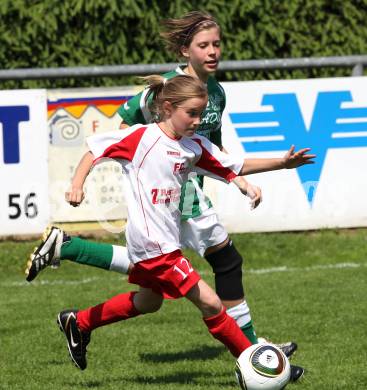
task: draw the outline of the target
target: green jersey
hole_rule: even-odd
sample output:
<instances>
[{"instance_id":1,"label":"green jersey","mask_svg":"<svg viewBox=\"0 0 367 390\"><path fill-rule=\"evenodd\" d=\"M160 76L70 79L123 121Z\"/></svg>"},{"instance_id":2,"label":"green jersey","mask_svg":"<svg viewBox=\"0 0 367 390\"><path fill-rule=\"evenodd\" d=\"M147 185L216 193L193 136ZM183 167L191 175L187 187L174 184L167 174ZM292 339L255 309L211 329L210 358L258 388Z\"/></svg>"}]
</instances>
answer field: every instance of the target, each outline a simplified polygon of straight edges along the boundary
<instances>
[{"instance_id":1,"label":"green jersey","mask_svg":"<svg viewBox=\"0 0 367 390\"><path fill-rule=\"evenodd\" d=\"M201 123L196 132L196 133L205 137L220 148L222 147L221 130L221 119L225 106L225 93L223 89L214 77L209 77L207 82L208 98L208 103L202 115ZM189 180L182 188L180 204L180 209L183 220L201 215L203 210L211 207L211 203L208 197L206 197L202 190L203 186L203 176L197 176ZM149 90L146 89L141 92L129 100L119 108L118 113L126 124L130 126L139 123L146 124L152 122L152 117L148 107L149 103L146 102L146 96ZM180 74L185 74L179 66L173 71L161 75L168 80Z\"/></svg>"}]
</instances>

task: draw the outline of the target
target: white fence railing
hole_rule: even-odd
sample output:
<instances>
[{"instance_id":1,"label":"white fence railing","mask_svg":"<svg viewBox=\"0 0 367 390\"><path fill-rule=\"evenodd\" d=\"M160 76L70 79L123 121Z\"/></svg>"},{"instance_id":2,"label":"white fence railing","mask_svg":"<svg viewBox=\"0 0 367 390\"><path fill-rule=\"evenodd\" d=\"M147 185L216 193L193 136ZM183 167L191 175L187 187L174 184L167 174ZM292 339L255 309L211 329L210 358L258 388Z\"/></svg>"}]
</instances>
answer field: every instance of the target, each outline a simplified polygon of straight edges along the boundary
<instances>
[{"instance_id":1,"label":"white fence railing","mask_svg":"<svg viewBox=\"0 0 367 390\"><path fill-rule=\"evenodd\" d=\"M150 64L116 65L95 66L81 67L39 68L10 69L8 70L0 70L0 80L18 80L41 79L51 79L77 77L111 77L131 75L144 75L158 73L163 73L172 70L178 63L166 63L164 64ZM272 59L250 60L222 61L219 66L219 71L238 71L288 69L297 69L314 68L333 67L352 68L351 76L359 76L363 75L364 67L367 63L367 55L354 55L350 56L315 57L305 58Z\"/></svg>"}]
</instances>

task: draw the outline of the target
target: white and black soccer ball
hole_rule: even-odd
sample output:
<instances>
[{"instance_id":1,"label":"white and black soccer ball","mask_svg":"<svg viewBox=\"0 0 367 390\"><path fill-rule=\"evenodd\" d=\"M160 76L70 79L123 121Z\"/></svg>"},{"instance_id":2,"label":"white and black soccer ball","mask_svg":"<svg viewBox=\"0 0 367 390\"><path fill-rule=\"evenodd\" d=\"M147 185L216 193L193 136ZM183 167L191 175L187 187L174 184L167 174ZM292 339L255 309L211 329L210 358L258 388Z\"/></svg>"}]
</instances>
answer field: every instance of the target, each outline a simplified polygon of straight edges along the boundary
<instances>
[{"instance_id":1,"label":"white and black soccer ball","mask_svg":"<svg viewBox=\"0 0 367 390\"><path fill-rule=\"evenodd\" d=\"M239 357L236 362L236 367L235 371L238 382L242 390L278 390L282 389L288 384L290 377L290 364L288 359L282 351L274 345L266 343L259 344L255 344L245 350Z\"/></svg>"}]
</instances>

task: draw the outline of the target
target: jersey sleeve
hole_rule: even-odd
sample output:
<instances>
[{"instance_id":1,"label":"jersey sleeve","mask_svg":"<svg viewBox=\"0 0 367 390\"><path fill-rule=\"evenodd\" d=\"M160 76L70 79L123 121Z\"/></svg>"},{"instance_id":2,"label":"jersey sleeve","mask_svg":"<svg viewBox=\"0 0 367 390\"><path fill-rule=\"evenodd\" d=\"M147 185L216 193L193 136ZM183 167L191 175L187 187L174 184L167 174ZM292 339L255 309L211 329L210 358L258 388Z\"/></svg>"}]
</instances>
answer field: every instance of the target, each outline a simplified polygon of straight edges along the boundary
<instances>
[{"instance_id":1,"label":"jersey sleeve","mask_svg":"<svg viewBox=\"0 0 367 390\"><path fill-rule=\"evenodd\" d=\"M226 182L230 182L238 175L244 163L244 159L221 152L219 148L204 137L196 136L198 137L192 138L200 147L202 152L192 169L199 174L207 176Z\"/></svg>"},{"instance_id":2,"label":"jersey sleeve","mask_svg":"<svg viewBox=\"0 0 367 390\"><path fill-rule=\"evenodd\" d=\"M220 149L222 146L222 140L221 123L216 130L211 134L211 142L218 146Z\"/></svg>"},{"instance_id":3,"label":"jersey sleeve","mask_svg":"<svg viewBox=\"0 0 367 390\"><path fill-rule=\"evenodd\" d=\"M218 82L218 85L221 91L223 99L221 107L222 111L222 113L225 109L226 105L226 94L224 89Z\"/></svg>"},{"instance_id":4,"label":"jersey sleeve","mask_svg":"<svg viewBox=\"0 0 367 390\"><path fill-rule=\"evenodd\" d=\"M146 96L149 90L145 89L130 99L118 108L118 112L122 119L124 123L130 126L134 125L138 123L146 124L151 121L151 115L148 107L148 103L146 101Z\"/></svg>"},{"instance_id":5,"label":"jersey sleeve","mask_svg":"<svg viewBox=\"0 0 367 390\"><path fill-rule=\"evenodd\" d=\"M222 120L221 120L214 132L211 135L210 139L212 143L213 143L220 148L222 147ZM220 83L216 82L217 84L217 88L222 98L221 100L220 107L221 116L222 116L225 109L226 103L226 95L224 90Z\"/></svg>"},{"instance_id":6,"label":"jersey sleeve","mask_svg":"<svg viewBox=\"0 0 367 390\"><path fill-rule=\"evenodd\" d=\"M94 164L95 164L104 158L110 158L116 160L121 160L132 161L137 150L142 137L146 129L146 126L137 125L129 129L107 132L94 135L87 138L87 144L94 157Z\"/></svg>"}]
</instances>

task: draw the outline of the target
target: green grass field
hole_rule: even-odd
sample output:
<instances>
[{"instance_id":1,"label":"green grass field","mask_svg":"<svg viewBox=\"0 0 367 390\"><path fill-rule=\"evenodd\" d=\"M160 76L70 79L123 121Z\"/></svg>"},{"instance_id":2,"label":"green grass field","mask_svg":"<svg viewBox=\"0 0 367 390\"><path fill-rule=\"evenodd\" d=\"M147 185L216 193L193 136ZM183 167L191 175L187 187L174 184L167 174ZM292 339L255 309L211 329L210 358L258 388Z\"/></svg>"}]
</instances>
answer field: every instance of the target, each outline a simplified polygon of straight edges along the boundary
<instances>
[{"instance_id":1,"label":"green grass field","mask_svg":"<svg viewBox=\"0 0 367 390\"><path fill-rule=\"evenodd\" d=\"M94 331L88 351L88 367L83 373L75 368L69 359L65 341L55 322L57 313L64 308L83 308L100 302L118 293L133 289L124 276L64 261L58 270L47 269L31 284L24 281L23 268L28 252L32 250L36 242L4 242L0 243L0 389L128 389L164 389L237 389L234 373L234 359L207 331L197 310L186 300L167 301L159 312L108 326ZM232 235L235 243L246 259L244 278L247 296L258 335L266 337L275 342L293 340L298 343L299 349L292 361L305 367L307 371L301 383L288 385L288 389L366 389L367 334L367 229L312 232L304 233L254 234ZM206 281L212 284L213 279L207 263L191 253L187 253Z\"/></svg>"}]
</instances>

